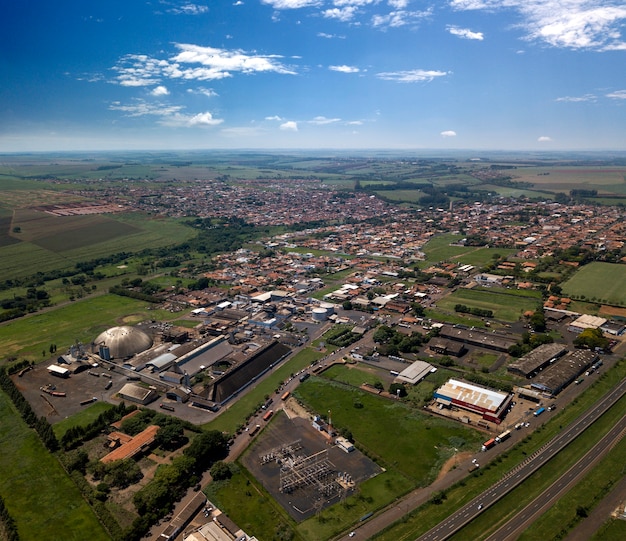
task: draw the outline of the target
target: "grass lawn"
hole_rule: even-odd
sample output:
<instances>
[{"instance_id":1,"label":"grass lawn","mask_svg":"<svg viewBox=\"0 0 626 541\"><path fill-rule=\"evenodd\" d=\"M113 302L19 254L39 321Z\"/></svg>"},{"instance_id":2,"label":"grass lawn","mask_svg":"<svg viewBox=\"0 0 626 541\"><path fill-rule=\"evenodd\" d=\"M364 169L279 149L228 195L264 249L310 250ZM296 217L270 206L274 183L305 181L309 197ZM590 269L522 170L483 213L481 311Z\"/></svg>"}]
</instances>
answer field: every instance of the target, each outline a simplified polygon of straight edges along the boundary
<instances>
[{"instance_id":1,"label":"grass lawn","mask_svg":"<svg viewBox=\"0 0 626 541\"><path fill-rule=\"evenodd\" d=\"M460 449L474 447L483 438L480 433L452 422L425 415L404 404L379 397L363 391L317 377L312 377L294 391L294 395L312 411L323 412L332 411L333 424L337 427L345 427L351 431L359 448L363 449L371 456L375 457L382 467L398 471L416 486L425 486L431 482L445 460L453 454L455 448Z\"/></svg>"},{"instance_id":2,"label":"grass lawn","mask_svg":"<svg viewBox=\"0 0 626 541\"><path fill-rule=\"evenodd\" d=\"M585 298L590 301L621 306L626 305L626 265L597 262L593 262L582 267L568 280L562 284L562 289L565 295L573 297Z\"/></svg>"},{"instance_id":3,"label":"grass lawn","mask_svg":"<svg viewBox=\"0 0 626 541\"><path fill-rule=\"evenodd\" d=\"M0 325L0 347L3 357L13 356L38 361L48 358L48 353L42 357L42 350L48 352L49 344L57 344L59 354L77 341L88 344L107 328L147 319L158 319L169 316L171 320L175 315L168 312L148 311L148 303L120 296L107 294L75 302L59 308L25 317Z\"/></svg>"},{"instance_id":4,"label":"grass lawn","mask_svg":"<svg viewBox=\"0 0 626 541\"><path fill-rule=\"evenodd\" d=\"M77 426L85 426L96 420L97 417L105 411L110 409L115 406L102 401L98 401L89 406L68 418L62 420L54 425L52 426L57 439L61 439L68 429Z\"/></svg>"},{"instance_id":5,"label":"grass lawn","mask_svg":"<svg viewBox=\"0 0 626 541\"><path fill-rule=\"evenodd\" d=\"M0 443L2 450L0 454L0 492L10 514L16 522L20 538L24 540L37 539L61 539L69 541L105 541L110 539L72 481L68 477L54 456L48 453L34 431L27 427L4 393L0 391Z\"/></svg>"}]
</instances>

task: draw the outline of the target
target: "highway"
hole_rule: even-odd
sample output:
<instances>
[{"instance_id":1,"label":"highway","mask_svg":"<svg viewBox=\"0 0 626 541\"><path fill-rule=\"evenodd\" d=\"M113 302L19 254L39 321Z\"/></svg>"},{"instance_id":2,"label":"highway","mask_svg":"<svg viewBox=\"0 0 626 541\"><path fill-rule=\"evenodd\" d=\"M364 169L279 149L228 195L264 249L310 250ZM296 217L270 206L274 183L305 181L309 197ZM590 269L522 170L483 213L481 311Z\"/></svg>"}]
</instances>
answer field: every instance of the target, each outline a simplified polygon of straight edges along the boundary
<instances>
[{"instance_id":1,"label":"highway","mask_svg":"<svg viewBox=\"0 0 626 541\"><path fill-rule=\"evenodd\" d=\"M523 462L506 474L501 480L419 538L419 541L440 541L449 538L525 480L543 466L570 443L612 406L626 393L626 378L618 386L606 395L591 408Z\"/></svg>"}]
</instances>

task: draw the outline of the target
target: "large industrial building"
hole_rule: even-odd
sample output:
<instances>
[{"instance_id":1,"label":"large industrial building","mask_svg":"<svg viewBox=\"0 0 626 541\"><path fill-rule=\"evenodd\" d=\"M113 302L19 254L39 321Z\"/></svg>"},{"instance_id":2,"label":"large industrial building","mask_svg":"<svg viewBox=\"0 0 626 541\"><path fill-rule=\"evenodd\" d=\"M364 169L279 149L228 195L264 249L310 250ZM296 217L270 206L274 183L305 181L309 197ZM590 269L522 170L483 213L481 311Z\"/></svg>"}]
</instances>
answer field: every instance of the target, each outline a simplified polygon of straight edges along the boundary
<instances>
[{"instance_id":1,"label":"large industrial building","mask_svg":"<svg viewBox=\"0 0 626 541\"><path fill-rule=\"evenodd\" d=\"M532 377L549 366L566 353L567 349L564 344L550 343L548 344L543 344L539 346L508 366L508 371L527 378Z\"/></svg>"},{"instance_id":2,"label":"large industrial building","mask_svg":"<svg viewBox=\"0 0 626 541\"><path fill-rule=\"evenodd\" d=\"M531 383L531 387L553 395L558 394L565 387L571 383L594 363L599 359L597 353L589 350L575 350L568 353L535 377Z\"/></svg>"},{"instance_id":3,"label":"large industrial building","mask_svg":"<svg viewBox=\"0 0 626 541\"><path fill-rule=\"evenodd\" d=\"M453 406L482 415L482 419L499 424L502 421L512 397L510 394L493 390L455 379L451 379L434 392L434 396L437 402L446 406Z\"/></svg>"}]
</instances>

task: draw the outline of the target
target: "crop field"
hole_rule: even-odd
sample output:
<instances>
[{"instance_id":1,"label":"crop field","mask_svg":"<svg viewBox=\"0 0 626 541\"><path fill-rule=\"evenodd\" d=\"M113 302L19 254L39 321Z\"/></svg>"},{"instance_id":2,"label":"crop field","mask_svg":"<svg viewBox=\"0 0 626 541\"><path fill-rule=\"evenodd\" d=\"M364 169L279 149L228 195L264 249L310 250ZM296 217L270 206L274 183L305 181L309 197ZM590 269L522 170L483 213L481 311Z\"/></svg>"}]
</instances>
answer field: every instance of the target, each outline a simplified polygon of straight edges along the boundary
<instances>
[{"instance_id":1,"label":"crop field","mask_svg":"<svg viewBox=\"0 0 626 541\"><path fill-rule=\"evenodd\" d=\"M545 198L550 194L530 189L517 188L505 186L499 186L491 184L484 184L476 186L477 188L497 193L505 197L522 197L522 196L530 198ZM561 191L559 190L550 190L550 192L555 191ZM536 187L540 189L540 186Z\"/></svg>"},{"instance_id":2,"label":"crop field","mask_svg":"<svg viewBox=\"0 0 626 541\"><path fill-rule=\"evenodd\" d=\"M0 274L4 279L33 274L38 271L44 272L55 269L73 267L74 263L125 251L129 252L142 250L147 247L156 247L169 245L189 239L195 234L194 230L174 220L154 218L136 214L115 215L115 218L100 215L57 217L34 211L20 211L19 215L23 218L19 223L22 231L11 236L21 242L17 244L2 245L3 237L0 233ZM35 260L37 264L36 269L32 267Z\"/></svg>"},{"instance_id":3,"label":"crop field","mask_svg":"<svg viewBox=\"0 0 626 541\"><path fill-rule=\"evenodd\" d=\"M563 293L572 297L584 298L589 301L622 306L626 305L626 265L597 262L593 262L582 267L568 280L562 284Z\"/></svg>"},{"instance_id":4,"label":"crop field","mask_svg":"<svg viewBox=\"0 0 626 541\"><path fill-rule=\"evenodd\" d=\"M404 190L380 191L374 192L379 196L392 201L417 203L419 199L425 196L425 193L417 189L413 190L403 189Z\"/></svg>"},{"instance_id":5,"label":"crop field","mask_svg":"<svg viewBox=\"0 0 626 541\"><path fill-rule=\"evenodd\" d=\"M490 289L460 289L442 299L437 302L437 308L453 311L456 304L462 304L471 308L478 308L486 310L492 310L496 319L511 322L517 321L526 310L537 310L541 302L541 295L536 292L517 292L496 288Z\"/></svg>"},{"instance_id":6,"label":"crop field","mask_svg":"<svg viewBox=\"0 0 626 541\"><path fill-rule=\"evenodd\" d=\"M423 249L426 256L426 261L420 263L420 267L423 268L428 265L438 263L444 261L455 261L461 264L469 264L479 266L484 265L492 261L494 255L506 256L516 252L511 249L492 248L472 246L463 246L453 244L464 238L460 235L450 234L444 234L431 238Z\"/></svg>"},{"instance_id":7,"label":"crop field","mask_svg":"<svg viewBox=\"0 0 626 541\"><path fill-rule=\"evenodd\" d=\"M110 539L74 484L69 478L55 457L45 449L34 431L26 426L4 393L0 391L0 444L2 448L0 455L0 491L9 512L16 522L20 539L61 539L71 541L105 541Z\"/></svg>"},{"instance_id":8,"label":"crop field","mask_svg":"<svg viewBox=\"0 0 626 541\"><path fill-rule=\"evenodd\" d=\"M413 410L403 404L379 397L363 391L313 376L299 387L293 394L313 411L321 412L332 411L333 426L346 427L352 432L356 442L378 458L380 466L395 469L417 486L425 486L433 480L445 460L453 454L454 450L477 445L482 435L475 431L450 421L434 418Z\"/></svg>"}]
</instances>

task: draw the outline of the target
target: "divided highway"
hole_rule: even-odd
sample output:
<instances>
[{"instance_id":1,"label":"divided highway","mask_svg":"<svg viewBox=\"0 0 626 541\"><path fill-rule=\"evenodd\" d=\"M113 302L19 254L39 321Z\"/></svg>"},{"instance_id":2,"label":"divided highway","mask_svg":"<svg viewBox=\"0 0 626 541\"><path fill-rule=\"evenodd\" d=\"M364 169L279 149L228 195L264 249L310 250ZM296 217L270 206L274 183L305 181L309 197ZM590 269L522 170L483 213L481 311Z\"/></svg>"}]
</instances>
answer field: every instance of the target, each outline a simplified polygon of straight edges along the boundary
<instances>
[{"instance_id":1,"label":"divided highway","mask_svg":"<svg viewBox=\"0 0 626 541\"><path fill-rule=\"evenodd\" d=\"M419 538L419 541L439 541L447 539L469 523L481 513L515 488L549 461L594 422L612 406L626 393L626 378L621 383L605 396L591 408L572 423L551 440L515 468L506 474L501 480Z\"/></svg>"}]
</instances>

